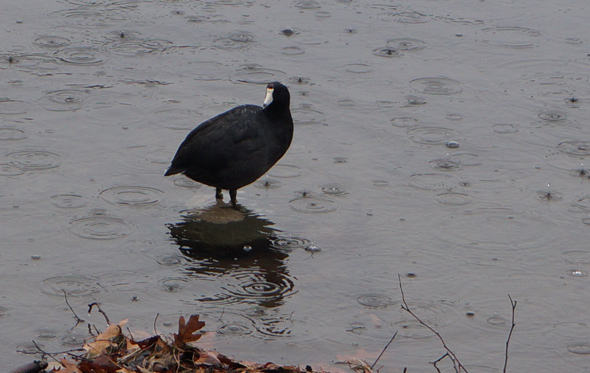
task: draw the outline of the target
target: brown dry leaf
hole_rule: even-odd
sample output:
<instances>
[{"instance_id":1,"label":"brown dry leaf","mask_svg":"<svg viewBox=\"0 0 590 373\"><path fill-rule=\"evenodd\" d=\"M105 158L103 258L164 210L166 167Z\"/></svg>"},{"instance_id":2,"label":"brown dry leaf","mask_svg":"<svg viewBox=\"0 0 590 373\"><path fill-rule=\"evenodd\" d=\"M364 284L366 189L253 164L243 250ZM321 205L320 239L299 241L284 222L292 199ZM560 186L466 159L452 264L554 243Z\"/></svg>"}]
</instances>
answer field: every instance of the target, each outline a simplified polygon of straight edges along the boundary
<instances>
[{"instance_id":1,"label":"brown dry leaf","mask_svg":"<svg viewBox=\"0 0 590 373\"><path fill-rule=\"evenodd\" d=\"M67 373L82 373L78 368L76 363L72 361L66 359L62 359L60 362L61 367L60 365L59 369L57 369L53 368L51 372ZM65 369L61 368L65 367Z\"/></svg>"},{"instance_id":2,"label":"brown dry leaf","mask_svg":"<svg viewBox=\"0 0 590 373\"><path fill-rule=\"evenodd\" d=\"M127 354L134 352L140 349L140 346L134 340L127 338L126 339L126 347L125 349Z\"/></svg>"},{"instance_id":3,"label":"brown dry leaf","mask_svg":"<svg viewBox=\"0 0 590 373\"><path fill-rule=\"evenodd\" d=\"M344 362L349 365L350 369L357 373L371 373L373 372L371 368L366 361L359 359L351 359Z\"/></svg>"},{"instance_id":4,"label":"brown dry leaf","mask_svg":"<svg viewBox=\"0 0 590 373\"><path fill-rule=\"evenodd\" d=\"M218 353L214 351L199 350L198 352L199 354L199 358L194 361L195 365L202 365L202 364L210 366L220 366L222 365L220 360L218 357Z\"/></svg>"},{"instance_id":5,"label":"brown dry leaf","mask_svg":"<svg viewBox=\"0 0 590 373\"><path fill-rule=\"evenodd\" d=\"M133 343L137 345L140 349L143 349L150 348L155 344L161 339L159 335L156 335L140 341L133 341Z\"/></svg>"},{"instance_id":6,"label":"brown dry leaf","mask_svg":"<svg viewBox=\"0 0 590 373\"><path fill-rule=\"evenodd\" d=\"M158 336L158 338L156 342L152 347L152 351L157 354L170 354L171 348L168 343Z\"/></svg>"},{"instance_id":7,"label":"brown dry leaf","mask_svg":"<svg viewBox=\"0 0 590 373\"><path fill-rule=\"evenodd\" d=\"M136 373L136 372L123 367L116 371L116 373Z\"/></svg>"},{"instance_id":8,"label":"brown dry leaf","mask_svg":"<svg viewBox=\"0 0 590 373\"><path fill-rule=\"evenodd\" d=\"M199 315L191 315L187 324L183 315L179 319L179 329L178 333L173 333L174 339L174 344L178 347L180 347L187 343L192 342L198 340L201 336L201 334L193 334L197 331L204 327L205 323L199 320Z\"/></svg>"},{"instance_id":9,"label":"brown dry leaf","mask_svg":"<svg viewBox=\"0 0 590 373\"><path fill-rule=\"evenodd\" d=\"M105 350L110 347L113 346L112 339L121 335L122 330L120 325L110 325L104 332L95 337L94 342L89 343L84 345L84 349L89 352L87 352L87 358L91 359L104 353Z\"/></svg>"},{"instance_id":10,"label":"brown dry leaf","mask_svg":"<svg viewBox=\"0 0 590 373\"><path fill-rule=\"evenodd\" d=\"M104 366L98 363L97 364L96 359L93 361L82 361L77 364L78 368L84 373L116 373L117 367L109 366Z\"/></svg>"}]
</instances>

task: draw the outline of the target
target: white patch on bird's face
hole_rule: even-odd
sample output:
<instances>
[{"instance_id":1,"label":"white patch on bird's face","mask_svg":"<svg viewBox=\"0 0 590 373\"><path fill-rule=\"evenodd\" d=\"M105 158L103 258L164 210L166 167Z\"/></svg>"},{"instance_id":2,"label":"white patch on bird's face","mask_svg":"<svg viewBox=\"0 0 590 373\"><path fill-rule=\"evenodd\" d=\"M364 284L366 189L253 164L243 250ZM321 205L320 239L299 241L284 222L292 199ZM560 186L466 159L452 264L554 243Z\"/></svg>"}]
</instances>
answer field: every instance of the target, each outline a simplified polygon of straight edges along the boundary
<instances>
[{"instance_id":1,"label":"white patch on bird's face","mask_svg":"<svg viewBox=\"0 0 590 373\"><path fill-rule=\"evenodd\" d=\"M263 107L266 107L272 103L273 97L273 88L269 87L268 89L267 87L266 95L263 103Z\"/></svg>"}]
</instances>

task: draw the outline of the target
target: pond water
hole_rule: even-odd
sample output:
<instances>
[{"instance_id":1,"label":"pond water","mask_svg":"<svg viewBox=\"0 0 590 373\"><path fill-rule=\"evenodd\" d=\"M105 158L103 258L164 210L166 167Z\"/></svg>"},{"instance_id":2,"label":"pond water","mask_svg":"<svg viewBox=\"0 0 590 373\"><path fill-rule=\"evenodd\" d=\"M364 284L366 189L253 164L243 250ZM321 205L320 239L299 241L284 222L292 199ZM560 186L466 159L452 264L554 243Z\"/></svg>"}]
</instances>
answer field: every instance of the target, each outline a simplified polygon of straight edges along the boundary
<instances>
[{"instance_id":1,"label":"pond water","mask_svg":"<svg viewBox=\"0 0 590 373\"><path fill-rule=\"evenodd\" d=\"M588 313L590 206L590 112L588 2L575 0L538 5L532 1L418 1L406 2L337 0L241 1L26 0L2 4L0 52L0 246L0 366L12 368L34 360L32 339L50 353L79 347L89 335L85 325L76 326L63 294L80 317L104 329L102 315L86 313L88 303L99 302L112 321L129 318L129 327L137 337L174 332L180 315L200 314L208 332L201 345L244 360L310 365L332 371L344 370L334 362L354 357L373 362L395 332L399 333L377 365L385 372L434 372L430 363L445 354L437 338L401 309L400 276L407 302L421 319L437 330L471 372L502 372L505 344L511 324L510 296L517 301L516 326L510 344L509 371L586 371L590 365L590 321ZM195 125L238 104L262 104L265 83L276 80L289 85L296 133L289 152L266 176L237 192L244 213L214 203L214 190L180 176L162 177L180 142ZM454 371L447 359L439 364L443 372Z\"/></svg>"}]
</instances>

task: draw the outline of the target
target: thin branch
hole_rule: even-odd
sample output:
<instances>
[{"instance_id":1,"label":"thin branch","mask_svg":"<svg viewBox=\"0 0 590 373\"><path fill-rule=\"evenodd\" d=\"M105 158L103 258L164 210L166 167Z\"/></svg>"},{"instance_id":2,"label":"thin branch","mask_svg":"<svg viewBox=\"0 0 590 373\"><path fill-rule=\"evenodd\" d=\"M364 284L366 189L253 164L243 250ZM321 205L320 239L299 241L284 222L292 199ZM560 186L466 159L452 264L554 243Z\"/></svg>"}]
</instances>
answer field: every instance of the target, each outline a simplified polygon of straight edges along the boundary
<instances>
[{"instance_id":1,"label":"thin branch","mask_svg":"<svg viewBox=\"0 0 590 373\"><path fill-rule=\"evenodd\" d=\"M157 330L157 320L159 316L159 313L157 313L153 323L153 327L155 335L159 335L158 331Z\"/></svg>"},{"instance_id":2,"label":"thin branch","mask_svg":"<svg viewBox=\"0 0 590 373\"><path fill-rule=\"evenodd\" d=\"M129 328L128 326L127 328L126 328L129 335L129 339L133 341L134 340L135 340L133 335L130 329Z\"/></svg>"},{"instance_id":3,"label":"thin branch","mask_svg":"<svg viewBox=\"0 0 590 373\"><path fill-rule=\"evenodd\" d=\"M504 363L503 372L506 373L507 371L509 344L513 331L516 325L515 322L515 311L517 304L517 302L513 300L509 294L508 295L509 299L511 303L512 311L511 326L508 337L507 337L505 353L505 359Z\"/></svg>"},{"instance_id":4,"label":"thin branch","mask_svg":"<svg viewBox=\"0 0 590 373\"><path fill-rule=\"evenodd\" d=\"M59 360L56 359L53 354L49 353L45 351L33 340L32 341L32 342L37 349L37 350L41 352L43 357L48 356L52 358L54 360L59 363Z\"/></svg>"},{"instance_id":5,"label":"thin branch","mask_svg":"<svg viewBox=\"0 0 590 373\"><path fill-rule=\"evenodd\" d=\"M87 305L89 306L88 313L90 314L93 308L94 307L96 306L98 310L98 312L102 314L106 321L107 325L110 325L110 321L108 317L105 312L101 309L100 305L96 302L94 302Z\"/></svg>"},{"instance_id":6,"label":"thin branch","mask_svg":"<svg viewBox=\"0 0 590 373\"><path fill-rule=\"evenodd\" d=\"M436 369L438 373L441 373L440 369L438 368L437 363L443 360L444 358L449 356L448 352L447 352L438 359L433 362L432 363L435 368Z\"/></svg>"},{"instance_id":7,"label":"thin branch","mask_svg":"<svg viewBox=\"0 0 590 373\"><path fill-rule=\"evenodd\" d=\"M397 335L398 332L396 331L393 335L389 341L382 350L381 352L375 361L371 366L370 368L373 369L384 353L389 346L393 341Z\"/></svg>"},{"instance_id":8,"label":"thin branch","mask_svg":"<svg viewBox=\"0 0 590 373\"><path fill-rule=\"evenodd\" d=\"M70 304L67 297L67 293L63 288L62 291L64 294L65 301L67 305L73 314L76 319L76 324L70 329L74 329L79 324L84 322L84 320L79 317L78 316L73 309Z\"/></svg>"},{"instance_id":9,"label":"thin branch","mask_svg":"<svg viewBox=\"0 0 590 373\"><path fill-rule=\"evenodd\" d=\"M415 318L419 323L428 329L438 337L444 348L447 352L449 357L452 360L456 370L458 367L458 372L462 370L466 373L468 373L467 369L461 364L459 360L455 354L446 344L440 333L439 333L430 326L423 321L412 311L410 309L405 299L405 295L402 286L401 275L398 274L398 278L400 290L402 298L402 308Z\"/></svg>"},{"instance_id":10,"label":"thin branch","mask_svg":"<svg viewBox=\"0 0 590 373\"><path fill-rule=\"evenodd\" d=\"M86 350L82 348L72 349L63 351L53 352L49 352L45 351L33 340L32 342L39 352L41 352L43 356L48 356L50 357L61 365L63 366L63 365L60 361L55 358L56 355L66 354L74 358L79 359L84 359L82 357L72 353L75 352L86 352Z\"/></svg>"}]
</instances>

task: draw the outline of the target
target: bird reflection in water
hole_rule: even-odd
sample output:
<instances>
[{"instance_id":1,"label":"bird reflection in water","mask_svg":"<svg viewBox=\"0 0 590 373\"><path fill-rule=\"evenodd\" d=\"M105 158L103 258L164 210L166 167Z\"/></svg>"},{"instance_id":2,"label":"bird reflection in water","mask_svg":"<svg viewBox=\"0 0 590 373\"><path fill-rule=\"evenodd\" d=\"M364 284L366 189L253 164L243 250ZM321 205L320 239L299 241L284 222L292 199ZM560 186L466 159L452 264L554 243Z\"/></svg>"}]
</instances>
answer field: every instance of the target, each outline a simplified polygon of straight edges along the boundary
<instances>
[{"instance_id":1,"label":"bird reflection in water","mask_svg":"<svg viewBox=\"0 0 590 373\"><path fill-rule=\"evenodd\" d=\"M168 226L171 236L177 243L181 252L191 260L191 264L186 268L190 275L198 277L214 277L216 282L224 282L219 294L203 297L198 301L253 304L269 308L278 307L284 303L284 298L295 293L294 279L289 274L285 261L291 248L275 244L281 238L281 231L272 227L275 223L242 207L237 210L226 204L219 202L201 210L193 210L183 217L183 221Z\"/></svg>"}]
</instances>

